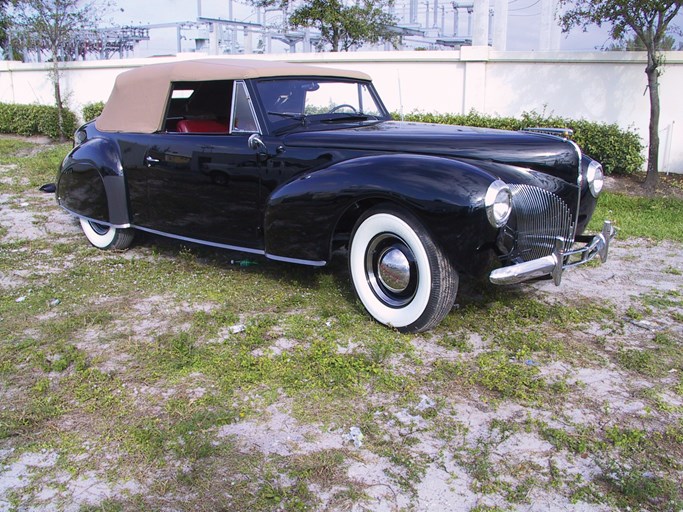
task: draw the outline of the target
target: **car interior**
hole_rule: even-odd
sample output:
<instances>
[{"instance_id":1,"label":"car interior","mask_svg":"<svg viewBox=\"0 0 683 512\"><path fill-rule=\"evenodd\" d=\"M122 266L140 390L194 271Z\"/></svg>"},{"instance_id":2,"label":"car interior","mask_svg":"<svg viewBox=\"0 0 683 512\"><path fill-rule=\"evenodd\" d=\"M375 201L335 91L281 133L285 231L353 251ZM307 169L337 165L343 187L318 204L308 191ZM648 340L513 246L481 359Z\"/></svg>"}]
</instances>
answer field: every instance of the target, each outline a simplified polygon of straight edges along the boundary
<instances>
[{"instance_id":1,"label":"car interior","mask_svg":"<svg viewBox=\"0 0 683 512\"><path fill-rule=\"evenodd\" d=\"M165 122L165 128L167 132L199 133L225 133L229 131L230 110L233 94L234 81L222 80L218 81L190 82L174 82Z\"/></svg>"}]
</instances>

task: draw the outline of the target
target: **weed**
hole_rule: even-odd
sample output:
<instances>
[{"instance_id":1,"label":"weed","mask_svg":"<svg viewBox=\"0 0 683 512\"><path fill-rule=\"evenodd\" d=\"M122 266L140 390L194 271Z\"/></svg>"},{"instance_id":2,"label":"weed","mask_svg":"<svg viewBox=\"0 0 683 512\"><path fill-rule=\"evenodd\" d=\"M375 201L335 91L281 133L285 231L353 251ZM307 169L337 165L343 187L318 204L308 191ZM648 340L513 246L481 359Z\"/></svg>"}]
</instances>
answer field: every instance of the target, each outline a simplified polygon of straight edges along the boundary
<instances>
[{"instance_id":1,"label":"weed","mask_svg":"<svg viewBox=\"0 0 683 512\"><path fill-rule=\"evenodd\" d=\"M657 290L652 292L641 295L640 299L644 305L657 308L669 308L683 305L683 296L678 290L665 290L667 291Z\"/></svg>"},{"instance_id":2,"label":"weed","mask_svg":"<svg viewBox=\"0 0 683 512\"><path fill-rule=\"evenodd\" d=\"M626 311L626 316L631 319L634 320L638 321L643 319L643 313L633 306L629 306L627 310Z\"/></svg>"},{"instance_id":3,"label":"weed","mask_svg":"<svg viewBox=\"0 0 683 512\"><path fill-rule=\"evenodd\" d=\"M617 358L618 362L625 368L647 375L653 376L659 374L659 367L656 356L653 352L647 350L631 349L623 349L623 348L618 351Z\"/></svg>"},{"instance_id":4,"label":"weed","mask_svg":"<svg viewBox=\"0 0 683 512\"><path fill-rule=\"evenodd\" d=\"M649 510L652 506L657 510L674 512L680 510L683 505L683 498L679 483L667 478L659 476L647 467L625 465L615 460L610 460L603 464L603 474L601 479L606 485L607 490L620 508L643 509Z\"/></svg>"},{"instance_id":5,"label":"weed","mask_svg":"<svg viewBox=\"0 0 683 512\"><path fill-rule=\"evenodd\" d=\"M549 442L557 448L566 449L577 454L584 454L594 452L603 448L604 443L600 441L592 427L584 426L576 426L574 432L570 432L560 428L551 427L543 422L538 422L536 425L542 438Z\"/></svg>"},{"instance_id":6,"label":"weed","mask_svg":"<svg viewBox=\"0 0 683 512\"><path fill-rule=\"evenodd\" d=\"M303 455L295 456L289 462L290 474L294 477L306 480L308 482L313 482L325 488L335 486L345 479L346 459L346 453L341 450L325 450Z\"/></svg>"},{"instance_id":7,"label":"weed","mask_svg":"<svg viewBox=\"0 0 683 512\"><path fill-rule=\"evenodd\" d=\"M545 381L539 374L539 368L511 358L507 353L500 351L494 351L481 354L476 358L477 369L471 377L472 381L491 391L498 392L502 398L514 398L520 400L532 402L538 400L538 393L548 388Z\"/></svg>"},{"instance_id":8,"label":"weed","mask_svg":"<svg viewBox=\"0 0 683 512\"><path fill-rule=\"evenodd\" d=\"M453 334L448 333L438 338L438 343L449 348L454 348L461 352L471 352L473 349L468 331L463 330Z\"/></svg>"},{"instance_id":9,"label":"weed","mask_svg":"<svg viewBox=\"0 0 683 512\"><path fill-rule=\"evenodd\" d=\"M606 437L617 447L627 452L632 452L642 450L645 445L646 439L646 434L644 431L636 429L624 429L614 425L606 430Z\"/></svg>"}]
</instances>

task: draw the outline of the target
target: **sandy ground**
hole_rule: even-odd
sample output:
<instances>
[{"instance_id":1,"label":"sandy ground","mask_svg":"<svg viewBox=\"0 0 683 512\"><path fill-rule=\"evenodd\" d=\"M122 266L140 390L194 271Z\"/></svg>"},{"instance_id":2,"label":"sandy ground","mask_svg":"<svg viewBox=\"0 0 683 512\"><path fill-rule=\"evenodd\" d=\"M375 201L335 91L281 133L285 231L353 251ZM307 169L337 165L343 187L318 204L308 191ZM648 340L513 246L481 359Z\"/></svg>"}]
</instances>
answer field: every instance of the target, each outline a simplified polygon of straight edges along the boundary
<instances>
[{"instance_id":1,"label":"sandy ground","mask_svg":"<svg viewBox=\"0 0 683 512\"><path fill-rule=\"evenodd\" d=\"M410 409L389 406L379 414L389 434L398 437L409 431L420 439L413 452L429 461L413 495L398 487L387 473L391 463L361 445L355 446L347 428L327 429L317 424L302 424L292 417L286 401L269 406L262 417L217 428L216 439L233 438L244 451L287 456L310 453L323 449L343 448L354 451L354 458L348 469L348 476L364 486L368 500L344 509L384 511L406 509L426 511L469 510L476 506L511 506L497 494L487 495L471 490L472 476L463 469L462 456L465 450L472 450L486 442L494 448L490 459L500 473L530 463L543 476L551 464L563 472L589 481L601 472L593 458L580 458L558 450L533 432L520 431L496 440L491 425L492 420L522 420L529 417L567 428L578 423L596 425L613 420L615 414L626 424L642 419L650 429L667 419L651 413L636 391L651 385L612 365L571 365L559 361L542 369L544 375L563 375L569 382L581 382L583 387L554 412L504 402L496 407L483 403L471 396L447 396L440 413L449 415L463 427L463 434L450 443L435 437L429 421L414 412L430 405L435 397L425 396ZM612 245L608 263L598 267L585 267L567 272L559 288L548 281L522 285L524 292L549 303L560 303L578 297L609 304L620 317L644 295L668 290L683 291L683 247L680 243L617 239ZM75 477L64 474L49 482L40 480L41 471L55 463L58 454L50 451L30 451L17 456L12 448L0 449L0 511L19 510L78 510L82 505L100 503L105 499L146 492L146 481L109 481L94 473L84 473ZM55 206L53 196L35 191L21 198L0 194L0 224L8 230L1 242L43 239L46 235L77 236L80 231L77 222ZM592 325L575 335L589 342L600 335L610 347L626 345L644 349L654 333L666 329L682 334L683 327L664 315L655 315L639 321L626 320L619 332ZM572 504L561 490L546 487L533 489L524 504L511 508L528 511L566 510L577 511L610 510L607 506L581 502ZM9 500L10 493L36 484L43 485L34 506L16 508ZM154 312L166 308L161 295L145 306L148 317L141 319L134 336L144 336L156 327ZM425 362L449 356L442 348L425 338L415 338L416 350ZM28 276L21 272L0 272L0 290L7 293L27 282ZM272 346L273 351L290 349L281 339ZM680 397L666 396L672 406L682 406ZM321 490L322 509L331 497ZM484 350L474 336L471 341L475 350ZM61 269L38 269L31 272L57 272ZM0 170L0 177L13 169L6 166ZM195 391L200 397L204 390L199 385Z\"/></svg>"}]
</instances>

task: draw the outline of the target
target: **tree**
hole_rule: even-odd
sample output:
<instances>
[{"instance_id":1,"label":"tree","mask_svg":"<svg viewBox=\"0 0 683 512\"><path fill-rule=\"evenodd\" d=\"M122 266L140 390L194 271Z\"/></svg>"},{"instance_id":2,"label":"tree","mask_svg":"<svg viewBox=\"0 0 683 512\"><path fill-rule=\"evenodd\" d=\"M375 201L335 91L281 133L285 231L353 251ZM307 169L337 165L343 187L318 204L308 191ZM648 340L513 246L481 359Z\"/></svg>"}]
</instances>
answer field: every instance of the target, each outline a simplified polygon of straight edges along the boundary
<instances>
[{"instance_id":1,"label":"tree","mask_svg":"<svg viewBox=\"0 0 683 512\"><path fill-rule=\"evenodd\" d=\"M299 2L288 0L251 0L252 4L258 7L277 7L286 11L294 7L293 11L286 20L291 26L316 28L321 32L320 49L325 48L328 44L332 52L347 51L355 46L359 47L366 43L389 42L396 46L399 35L390 29L398 20L384 9L393 5L393 0L361 0L349 5L343 0L324 1L320 0L306 0Z\"/></svg>"},{"instance_id":2,"label":"tree","mask_svg":"<svg viewBox=\"0 0 683 512\"><path fill-rule=\"evenodd\" d=\"M560 6L568 8L566 12L560 16L563 31L567 32L572 28L578 26L586 30L588 26L594 24L600 26L604 23L611 25L611 37L618 41L622 41L632 33L644 47L647 54L647 65L645 71L647 76L650 106L649 141L647 173L644 187L650 193L654 193L658 184L659 134L660 101L659 96L659 78L664 63L661 54L667 33L677 30L670 24L683 5L683 0L560 0Z\"/></svg>"},{"instance_id":3,"label":"tree","mask_svg":"<svg viewBox=\"0 0 683 512\"><path fill-rule=\"evenodd\" d=\"M51 69L51 80L53 84L55 103L58 114L58 124L61 139L66 139L67 134L64 133L63 112L64 107L60 85L60 73L59 62L68 59L70 54L68 49L74 47L74 39L84 30L91 29L98 24L104 6L95 2L83 2L79 0L14 0L16 7L15 23L22 38L26 43L27 49L40 53L46 51L52 64Z\"/></svg>"},{"instance_id":4,"label":"tree","mask_svg":"<svg viewBox=\"0 0 683 512\"><path fill-rule=\"evenodd\" d=\"M639 40L638 36L634 35L631 38L614 42L605 48L608 51L647 51L645 44ZM660 50L663 51L674 51L681 48L680 42L677 49L677 41L672 35L667 35L663 38Z\"/></svg>"},{"instance_id":5,"label":"tree","mask_svg":"<svg viewBox=\"0 0 683 512\"><path fill-rule=\"evenodd\" d=\"M9 3L9 0L0 0L0 48L6 56L9 40L9 31L11 24L11 19L7 13L7 7Z\"/></svg>"},{"instance_id":6,"label":"tree","mask_svg":"<svg viewBox=\"0 0 683 512\"><path fill-rule=\"evenodd\" d=\"M323 1L319 0L308 0L294 10L289 19L290 24L296 27L315 27L321 32L320 48L330 45L332 52L347 51L353 47L361 46L365 43L375 44L384 41L390 42L395 46L398 38L397 34L391 31L391 26L396 24L397 20L393 15L385 12L384 8L390 6L390 1L380 0L367 0L347 6L340 0Z\"/></svg>"}]
</instances>

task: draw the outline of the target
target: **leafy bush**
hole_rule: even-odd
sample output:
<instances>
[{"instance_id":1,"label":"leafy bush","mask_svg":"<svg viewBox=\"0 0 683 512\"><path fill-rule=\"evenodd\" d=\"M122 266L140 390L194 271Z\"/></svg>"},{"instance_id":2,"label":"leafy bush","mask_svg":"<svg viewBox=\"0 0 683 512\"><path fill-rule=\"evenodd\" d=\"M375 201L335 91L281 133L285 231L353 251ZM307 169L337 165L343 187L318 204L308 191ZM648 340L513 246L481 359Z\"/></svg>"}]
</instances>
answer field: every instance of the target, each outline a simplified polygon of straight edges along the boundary
<instances>
[{"instance_id":1,"label":"leafy bush","mask_svg":"<svg viewBox=\"0 0 683 512\"><path fill-rule=\"evenodd\" d=\"M104 107L104 102L99 102L89 103L85 105L82 110L83 119L87 122L94 119L100 115Z\"/></svg>"},{"instance_id":2,"label":"leafy bush","mask_svg":"<svg viewBox=\"0 0 683 512\"><path fill-rule=\"evenodd\" d=\"M630 129L624 131L615 124L598 123L585 120L575 120L554 116L547 117L536 112L524 112L520 118L491 116L472 111L465 115L452 114L435 114L413 113L404 116L404 120L410 121L512 130L518 130L530 127L567 127L574 131L573 140L581 147L584 152L602 163L606 174L615 174L626 175L640 172L644 164L643 150L644 146L639 135ZM399 119L398 115L394 113L394 118Z\"/></svg>"},{"instance_id":3,"label":"leafy bush","mask_svg":"<svg viewBox=\"0 0 683 512\"><path fill-rule=\"evenodd\" d=\"M55 139L60 137L57 108L53 106L12 104L0 103L0 133L9 133L21 135L45 135ZM63 111L63 120L64 132L67 136L74 132L76 125L76 115L65 107Z\"/></svg>"}]
</instances>

